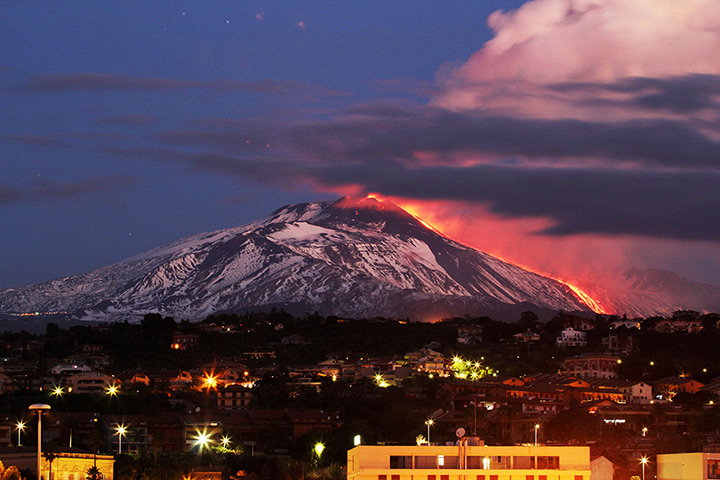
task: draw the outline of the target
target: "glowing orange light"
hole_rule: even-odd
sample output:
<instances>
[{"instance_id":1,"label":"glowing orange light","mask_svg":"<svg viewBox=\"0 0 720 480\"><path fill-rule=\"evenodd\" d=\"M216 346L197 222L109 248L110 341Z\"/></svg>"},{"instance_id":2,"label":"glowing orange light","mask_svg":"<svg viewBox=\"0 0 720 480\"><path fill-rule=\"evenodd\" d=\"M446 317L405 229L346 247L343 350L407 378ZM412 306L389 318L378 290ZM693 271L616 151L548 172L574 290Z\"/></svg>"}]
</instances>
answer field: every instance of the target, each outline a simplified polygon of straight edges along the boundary
<instances>
[{"instance_id":1,"label":"glowing orange light","mask_svg":"<svg viewBox=\"0 0 720 480\"><path fill-rule=\"evenodd\" d=\"M555 276L517 263L507 259L498 254L493 251L492 255L505 262L531 272L551 279L561 283L569 288L580 302L596 313L605 314L611 313L578 286L568 281ZM454 239L421 218L422 204L417 204L393 197L392 200L421 223L429 229L449 239L461 244L465 245L465 243ZM373 193L368 195L368 198L374 198L381 201L386 200L377 194Z\"/></svg>"}]
</instances>

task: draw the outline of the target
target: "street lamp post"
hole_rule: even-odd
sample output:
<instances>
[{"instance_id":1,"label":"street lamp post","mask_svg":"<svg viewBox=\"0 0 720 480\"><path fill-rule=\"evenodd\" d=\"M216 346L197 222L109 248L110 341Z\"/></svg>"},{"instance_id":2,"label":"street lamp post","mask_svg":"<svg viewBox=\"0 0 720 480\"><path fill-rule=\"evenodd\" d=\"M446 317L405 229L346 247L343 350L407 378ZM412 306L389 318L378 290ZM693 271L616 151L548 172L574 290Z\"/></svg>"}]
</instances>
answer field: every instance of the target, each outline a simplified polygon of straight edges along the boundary
<instances>
[{"instance_id":1,"label":"street lamp post","mask_svg":"<svg viewBox=\"0 0 720 480\"><path fill-rule=\"evenodd\" d=\"M37 478L41 480L41 457L42 453L41 444L42 441L41 424L42 413L50 409L50 405L38 403L29 406L29 410L37 412L38 416L38 434L37 457Z\"/></svg>"},{"instance_id":2,"label":"street lamp post","mask_svg":"<svg viewBox=\"0 0 720 480\"><path fill-rule=\"evenodd\" d=\"M127 431L127 427L124 425L117 425L116 430L116 432L118 436L119 445L119 449L118 453L121 454L122 452L122 439L124 435L125 435Z\"/></svg>"},{"instance_id":3,"label":"street lamp post","mask_svg":"<svg viewBox=\"0 0 720 480\"><path fill-rule=\"evenodd\" d=\"M22 421L18 421L18 422L16 425L18 433L18 442L17 446L22 446L21 443L21 433L25 426L25 423Z\"/></svg>"},{"instance_id":4,"label":"street lamp post","mask_svg":"<svg viewBox=\"0 0 720 480\"><path fill-rule=\"evenodd\" d=\"M434 420L431 418L427 420L426 419L425 423L427 426L427 442L429 446L430 444L430 427L434 424Z\"/></svg>"},{"instance_id":5,"label":"street lamp post","mask_svg":"<svg viewBox=\"0 0 720 480\"><path fill-rule=\"evenodd\" d=\"M535 424L534 427L534 445L537 446L538 446L538 431L540 427L540 425L539 424Z\"/></svg>"},{"instance_id":6,"label":"street lamp post","mask_svg":"<svg viewBox=\"0 0 720 480\"><path fill-rule=\"evenodd\" d=\"M640 459L642 466L642 480L645 480L645 469L646 465L648 462L648 457L644 456Z\"/></svg>"}]
</instances>

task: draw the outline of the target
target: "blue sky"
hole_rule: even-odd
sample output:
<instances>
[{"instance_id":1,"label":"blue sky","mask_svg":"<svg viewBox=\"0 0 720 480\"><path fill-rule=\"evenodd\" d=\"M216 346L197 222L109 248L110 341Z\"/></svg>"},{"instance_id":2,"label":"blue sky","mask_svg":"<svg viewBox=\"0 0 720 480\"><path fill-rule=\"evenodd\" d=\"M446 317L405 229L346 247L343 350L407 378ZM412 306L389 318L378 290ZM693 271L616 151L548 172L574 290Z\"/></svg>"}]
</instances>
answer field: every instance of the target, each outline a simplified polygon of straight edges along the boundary
<instances>
[{"instance_id":1,"label":"blue sky","mask_svg":"<svg viewBox=\"0 0 720 480\"><path fill-rule=\"evenodd\" d=\"M720 67L717 42L702 35L715 20L702 12L706 1L694 0L681 9L665 3L648 25L621 36L623 23L602 23L643 14L641 0L635 12L613 0L598 0L593 10L578 0L496 1L474 2L108 2L6 2L0 16L0 223L0 288L40 282L104 266L181 237L250 222L286 204L374 192L396 200L460 240L535 269L567 277L585 276L601 267L610 270L632 266L672 269L695 280L720 283L720 224L713 214L720 207L718 127ZM667 18L681 18L668 30Z\"/></svg>"}]
</instances>

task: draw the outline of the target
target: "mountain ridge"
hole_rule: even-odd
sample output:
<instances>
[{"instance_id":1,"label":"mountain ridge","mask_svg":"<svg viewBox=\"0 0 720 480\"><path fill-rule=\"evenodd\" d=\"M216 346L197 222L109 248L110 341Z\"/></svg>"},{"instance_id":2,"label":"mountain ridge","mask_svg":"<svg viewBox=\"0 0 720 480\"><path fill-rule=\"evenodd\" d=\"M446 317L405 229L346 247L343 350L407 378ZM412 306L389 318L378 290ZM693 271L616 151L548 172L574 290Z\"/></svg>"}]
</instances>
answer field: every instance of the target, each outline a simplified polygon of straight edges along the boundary
<instances>
[{"instance_id":1,"label":"mountain ridge","mask_svg":"<svg viewBox=\"0 0 720 480\"><path fill-rule=\"evenodd\" d=\"M451 240L432 229L394 203L375 199L344 197L334 202L317 202L282 206L265 218L242 226L194 235L152 249L120 262L90 272L23 287L0 291L0 312L65 311L84 319L123 318L157 311L181 318L199 319L211 313L276 305L303 305L311 311L348 316L418 316L424 311L423 320L434 319L441 315L466 314L504 309L516 305L532 305L551 310L590 311L566 285Z\"/></svg>"}]
</instances>

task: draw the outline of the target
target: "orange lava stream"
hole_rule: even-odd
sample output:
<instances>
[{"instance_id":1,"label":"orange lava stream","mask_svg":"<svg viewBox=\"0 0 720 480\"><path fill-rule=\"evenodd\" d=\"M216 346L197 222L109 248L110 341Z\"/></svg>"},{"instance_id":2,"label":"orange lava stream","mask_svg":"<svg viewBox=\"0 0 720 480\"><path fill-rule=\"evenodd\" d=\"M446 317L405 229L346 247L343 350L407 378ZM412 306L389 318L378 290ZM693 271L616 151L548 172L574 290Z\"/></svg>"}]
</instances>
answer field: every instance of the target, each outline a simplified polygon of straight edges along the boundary
<instances>
[{"instance_id":1,"label":"orange lava stream","mask_svg":"<svg viewBox=\"0 0 720 480\"><path fill-rule=\"evenodd\" d=\"M554 280L568 287L574 294L576 298L594 312L601 314L611 314L605 308L579 287L567 281L546 273L540 272L524 265L521 265L505 258L496 253L492 253L493 256L507 263L511 264L528 271ZM437 228L422 219L419 214L418 209L414 206L401 204L397 199L393 198L393 201L429 229L459 243L464 244L463 242L453 239ZM371 193L366 197L381 201L387 200L380 195L375 193Z\"/></svg>"},{"instance_id":2,"label":"orange lava stream","mask_svg":"<svg viewBox=\"0 0 720 480\"><path fill-rule=\"evenodd\" d=\"M611 314L607 310L585 292L578 287L565 281L555 278L553 279L562 283L568 287L573 291L580 301L590 308L593 312L601 314Z\"/></svg>"}]
</instances>

